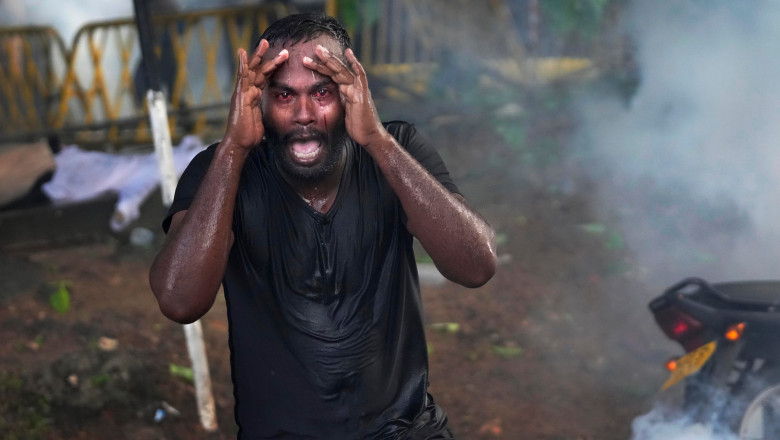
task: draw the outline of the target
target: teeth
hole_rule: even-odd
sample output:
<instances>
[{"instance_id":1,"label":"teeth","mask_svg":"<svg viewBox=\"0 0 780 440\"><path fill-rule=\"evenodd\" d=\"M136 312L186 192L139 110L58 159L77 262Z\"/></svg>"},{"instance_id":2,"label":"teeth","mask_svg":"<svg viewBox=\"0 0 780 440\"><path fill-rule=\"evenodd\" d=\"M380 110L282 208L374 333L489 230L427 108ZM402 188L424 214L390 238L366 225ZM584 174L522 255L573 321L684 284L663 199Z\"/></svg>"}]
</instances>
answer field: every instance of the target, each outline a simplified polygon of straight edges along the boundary
<instances>
[{"instance_id":1,"label":"teeth","mask_svg":"<svg viewBox=\"0 0 780 440\"><path fill-rule=\"evenodd\" d=\"M317 160L323 146L320 142L312 138L304 138L302 139L296 139L291 141L288 147L289 149L290 159L294 160L303 165L312 163Z\"/></svg>"},{"instance_id":2,"label":"teeth","mask_svg":"<svg viewBox=\"0 0 780 440\"><path fill-rule=\"evenodd\" d=\"M296 158L305 160L315 158L319 152L319 148L318 148L313 151L308 153L303 153L295 151L293 151L293 154Z\"/></svg>"}]
</instances>

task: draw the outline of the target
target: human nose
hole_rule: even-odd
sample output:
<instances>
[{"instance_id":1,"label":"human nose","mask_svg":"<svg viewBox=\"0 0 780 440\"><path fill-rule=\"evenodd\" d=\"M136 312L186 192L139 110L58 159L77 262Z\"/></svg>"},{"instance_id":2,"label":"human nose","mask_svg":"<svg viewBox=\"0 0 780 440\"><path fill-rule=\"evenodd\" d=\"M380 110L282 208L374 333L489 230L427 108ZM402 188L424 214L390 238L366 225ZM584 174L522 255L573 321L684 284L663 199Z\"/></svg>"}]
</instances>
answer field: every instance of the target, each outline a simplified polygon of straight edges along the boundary
<instances>
[{"instance_id":1,"label":"human nose","mask_svg":"<svg viewBox=\"0 0 780 440\"><path fill-rule=\"evenodd\" d=\"M316 121L316 114L313 101L309 99L298 99L296 103L295 114L295 122L301 125L308 125Z\"/></svg>"}]
</instances>

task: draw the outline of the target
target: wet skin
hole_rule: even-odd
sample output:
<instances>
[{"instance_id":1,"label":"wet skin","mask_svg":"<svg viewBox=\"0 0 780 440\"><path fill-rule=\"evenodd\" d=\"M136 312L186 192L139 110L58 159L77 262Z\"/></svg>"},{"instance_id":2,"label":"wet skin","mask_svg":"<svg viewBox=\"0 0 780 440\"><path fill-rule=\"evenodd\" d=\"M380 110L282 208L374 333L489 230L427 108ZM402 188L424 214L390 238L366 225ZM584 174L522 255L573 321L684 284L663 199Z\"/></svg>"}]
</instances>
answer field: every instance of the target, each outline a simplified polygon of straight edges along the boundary
<instances>
[{"instance_id":1,"label":"wet skin","mask_svg":"<svg viewBox=\"0 0 780 440\"><path fill-rule=\"evenodd\" d=\"M311 206L323 212L329 210L338 189L339 178L343 170L343 158L335 143L342 122L348 136L370 154L396 194L406 214L407 228L420 242L443 275L452 281L468 287L477 287L488 281L495 273L496 259L493 228L458 195L450 193L413 158L382 126L369 90L365 71L349 48L342 53L335 39L327 36L285 47L271 47L263 39L251 56L239 48L238 74L225 133L189 209L173 215L167 237L150 270L150 284L163 314L175 322L188 323L197 320L211 308L223 278L233 240L232 223L240 177L247 155L266 136L277 144L285 159L280 166L285 178ZM336 159L330 169L328 158Z\"/></svg>"},{"instance_id":2,"label":"wet skin","mask_svg":"<svg viewBox=\"0 0 780 440\"><path fill-rule=\"evenodd\" d=\"M264 58L272 58L285 50L289 53L289 58L273 72L262 95L261 104L265 134L271 148L277 151L280 161L278 165L284 177L311 206L320 211L327 211L335 198L344 164L344 144L347 140L344 123L344 107L338 86L331 77L316 72L305 65L304 60L318 59L317 46L327 47L336 54L340 47L334 39L327 37L320 37L313 40L283 47L270 47Z\"/></svg>"}]
</instances>

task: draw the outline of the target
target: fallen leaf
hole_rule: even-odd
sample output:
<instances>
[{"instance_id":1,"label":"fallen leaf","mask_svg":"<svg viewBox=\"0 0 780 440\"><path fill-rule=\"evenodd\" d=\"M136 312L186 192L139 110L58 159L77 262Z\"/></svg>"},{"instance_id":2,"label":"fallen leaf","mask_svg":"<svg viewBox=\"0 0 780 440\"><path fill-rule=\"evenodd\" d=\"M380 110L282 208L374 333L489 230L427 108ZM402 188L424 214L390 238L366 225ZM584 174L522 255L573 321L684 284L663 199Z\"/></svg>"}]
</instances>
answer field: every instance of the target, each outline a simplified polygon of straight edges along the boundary
<instances>
[{"instance_id":1,"label":"fallen leaf","mask_svg":"<svg viewBox=\"0 0 780 440\"><path fill-rule=\"evenodd\" d=\"M194 377L193 372L191 368L178 365L171 363L169 366L169 370L172 375L179 377L186 380L190 382L194 382Z\"/></svg>"},{"instance_id":2,"label":"fallen leaf","mask_svg":"<svg viewBox=\"0 0 780 440\"><path fill-rule=\"evenodd\" d=\"M516 358L522 355L524 351L521 347L511 346L503 346L493 345L492 348L493 352L499 356L507 359L511 359Z\"/></svg>"},{"instance_id":3,"label":"fallen leaf","mask_svg":"<svg viewBox=\"0 0 780 440\"><path fill-rule=\"evenodd\" d=\"M104 336L99 339L97 345L100 350L108 352L109 351L114 351L118 346L118 339L109 338Z\"/></svg>"}]
</instances>

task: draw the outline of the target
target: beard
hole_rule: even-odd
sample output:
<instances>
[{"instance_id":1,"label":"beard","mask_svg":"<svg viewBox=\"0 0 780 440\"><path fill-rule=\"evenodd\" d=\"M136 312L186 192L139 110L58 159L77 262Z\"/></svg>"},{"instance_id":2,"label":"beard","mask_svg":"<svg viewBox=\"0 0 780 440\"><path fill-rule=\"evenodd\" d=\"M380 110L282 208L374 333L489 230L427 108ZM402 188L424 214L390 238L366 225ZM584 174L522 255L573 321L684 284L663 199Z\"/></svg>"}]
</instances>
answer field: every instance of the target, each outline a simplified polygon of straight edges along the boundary
<instances>
[{"instance_id":1,"label":"beard","mask_svg":"<svg viewBox=\"0 0 780 440\"><path fill-rule=\"evenodd\" d=\"M333 172L339 166L348 138L343 120L329 132L313 128L302 127L283 134L278 131L270 121L264 121L265 137L269 147L273 153L274 160L280 168L282 172L289 177L305 183L313 183L321 180ZM292 143L305 140L311 140L319 142L326 154L324 160L315 166L303 166L295 162L290 158L289 153Z\"/></svg>"}]
</instances>

